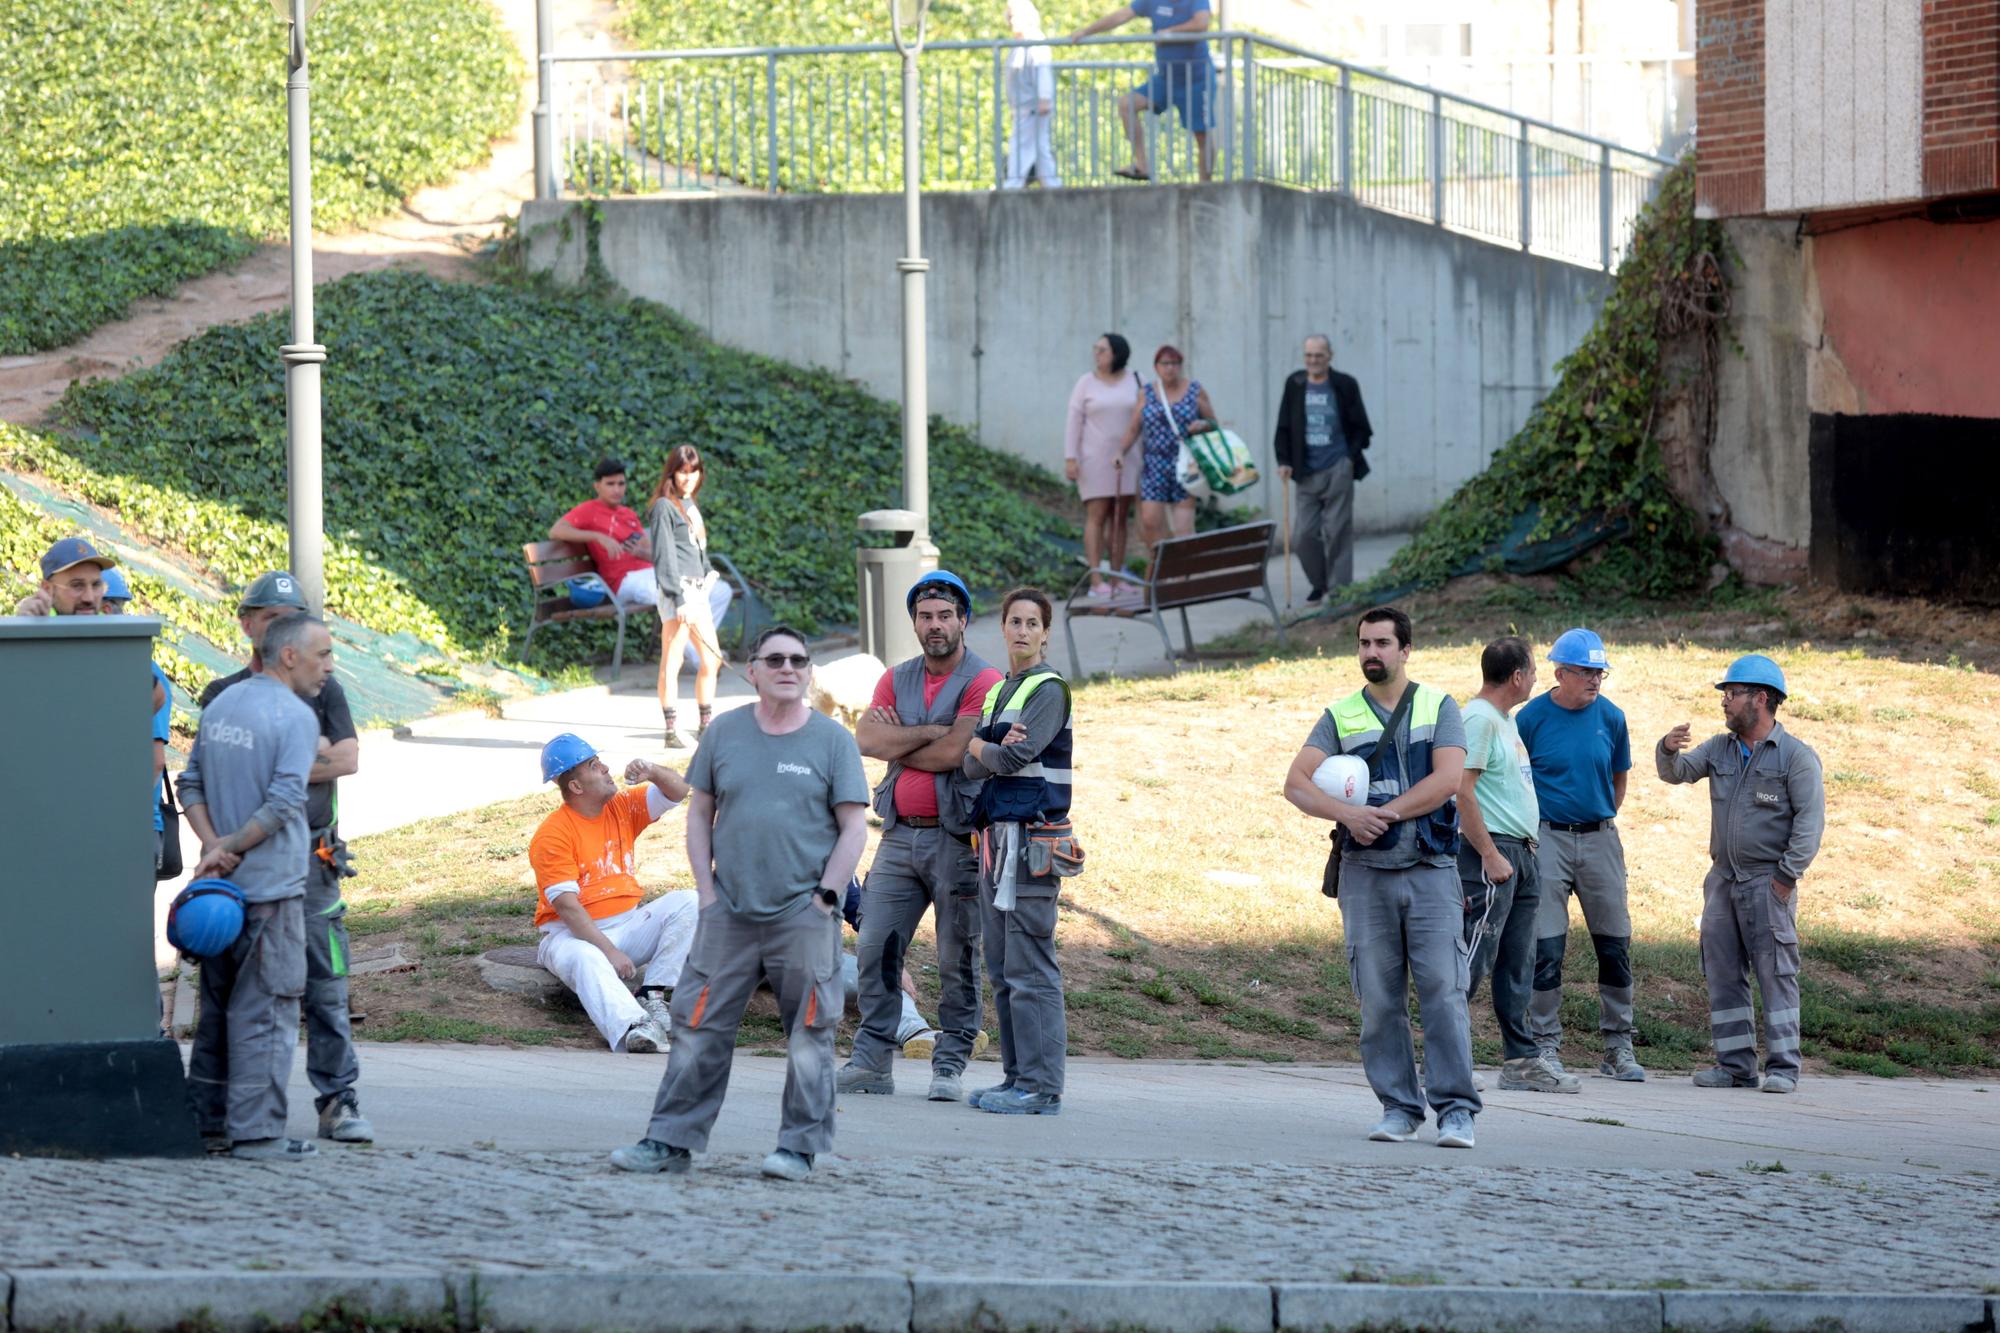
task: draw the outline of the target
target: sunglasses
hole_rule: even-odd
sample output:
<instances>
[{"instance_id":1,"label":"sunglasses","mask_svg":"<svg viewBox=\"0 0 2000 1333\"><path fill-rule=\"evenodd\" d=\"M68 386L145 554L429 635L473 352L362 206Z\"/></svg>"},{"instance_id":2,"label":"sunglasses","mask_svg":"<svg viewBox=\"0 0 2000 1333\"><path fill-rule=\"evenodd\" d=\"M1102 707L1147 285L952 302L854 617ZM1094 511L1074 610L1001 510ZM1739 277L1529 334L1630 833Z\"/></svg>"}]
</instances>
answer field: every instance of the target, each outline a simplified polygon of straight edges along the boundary
<instances>
[{"instance_id":1,"label":"sunglasses","mask_svg":"<svg viewBox=\"0 0 2000 1333\"><path fill-rule=\"evenodd\" d=\"M769 669L776 670L789 665L795 669L804 669L811 664L810 655L802 653L789 654L781 653L768 653L756 659Z\"/></svg>"}]
</instances>

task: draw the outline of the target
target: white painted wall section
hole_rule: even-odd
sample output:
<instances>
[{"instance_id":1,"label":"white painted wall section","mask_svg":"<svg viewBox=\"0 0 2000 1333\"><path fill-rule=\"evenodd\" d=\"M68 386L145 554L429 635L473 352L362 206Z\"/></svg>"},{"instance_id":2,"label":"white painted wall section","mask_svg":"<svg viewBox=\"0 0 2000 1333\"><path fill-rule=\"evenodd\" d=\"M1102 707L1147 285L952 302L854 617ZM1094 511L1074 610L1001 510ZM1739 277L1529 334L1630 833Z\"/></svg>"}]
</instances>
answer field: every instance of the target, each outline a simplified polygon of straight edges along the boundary
<instances>
[{"instance_id":1,"label":"white painted wall section","mask_svg":"<svg viewBox=\"0 0 2000 1333\"><path fill-rule=\"evenodd\" d=\"M1775 213L1862 206L1921 197L1922 21L1920 0L1768 0L1766 19L1766 209Z\"/></svg>"}]
</instances>

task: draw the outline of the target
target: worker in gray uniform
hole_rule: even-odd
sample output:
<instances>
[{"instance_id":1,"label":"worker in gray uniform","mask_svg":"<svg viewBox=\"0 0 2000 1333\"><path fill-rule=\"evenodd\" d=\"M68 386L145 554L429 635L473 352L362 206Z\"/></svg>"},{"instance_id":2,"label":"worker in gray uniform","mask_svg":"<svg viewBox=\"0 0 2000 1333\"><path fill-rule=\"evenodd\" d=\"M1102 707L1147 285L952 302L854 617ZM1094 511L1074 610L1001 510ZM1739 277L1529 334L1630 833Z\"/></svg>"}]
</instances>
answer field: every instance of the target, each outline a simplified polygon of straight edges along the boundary
<instances>
[{"instance_id":1,"label":"worker in gray uniform","mask_svg":"<svg viewBox=\"0 0 2000 1333\"><path fill-rule=\"evenodd\" d=\"M982 1016L979 969L981 931L972 817L980 782L959 772L987 693L1003 677L963 643L973 604L965 582L946 570L923 574L905 599L922 652L885 672L854 734L862 755L887 762L888 772L874 794L884 828L863 890L862 922L857 945L861 1016L849 1063L839 1071L840 1092L891 1094L901 1008L899 980L912 938L926 910L933 910L941 994L928 1100L960 1102L963 1070L973 1051Z\"/></svg>"},{"instance_id":2,"label":"worker in gray uniform","mask_svg":"<svg viewBox=\"0 0 2000 1333\"><path fill-rule=\"evenodd\" d=\"M1764 1009L1765 1058L1762 1091L1781 1094L1795 1091L1800 1069L1799 944L1796 921L1798 888L1818 849L1824 829L1824 795L1821 764L1815 752L1778 723L1774 713L1788 695L1783 671L1771 658L1753 653L1736 660L1719 684L1726 730L1690 749L1691 726L1683 722L1660 738L1655 756L1658 775L1668 783L1710 782L1712 866L1705 881L1700 934L1702 965L1709 991L1716 1067L1696 1072L1692 1082L1703 1088L1759 1087L1750 976L1753 972Z\"/></svg>"},{"instance_id":3,"label":"worker in gray uniform","mask_svg":"<svg viewBox=\"0 0 2000 1333\"><path fill-rule=\"evenodd\" d=\"M338 826L337 779L359 771L359 740L343 688L331 674L316 695L306 701L315 714L320 740L309 779L307 810L309 840L305 894L308 981L302 1004L307 1049L306 1074L314 1089L319 1137L345 1142L370 1142L374 1137L371 1123L361 1115L355 1088L361 1073L351 1031L348 970L349 946L341 881L355 874ZM252 650L247 667L211 681L197 699L204 711L225 691L263 671L262 638L270 623L306 608L295 578L283 570L260 574L239 601L238 620Z\"/></svg>"},{"instance_id":4,"label":"worker in gray uniform","mask_svg":"<svg viewBox=\"0 0 2000 1333\"><path fill-rule=\"evenodd\" d=\"M179 789L182 808L203 849L190 877L230 876L246 900L242 932L230 949L202 961L198 1038L188 1077L203 1138L227 1137L231 1156L261 1160L297 1160L315 1155L313 1143L287 1138L288 1084L298 1039L300 1004L307 977L304 907L307 847L307 784L318 741L317 721L304 700L316 694L332 668L332 641L323 623L301 612L274 621L264 632L264 671L222 695L205 711Z\"/></svg>"}]
</instances>

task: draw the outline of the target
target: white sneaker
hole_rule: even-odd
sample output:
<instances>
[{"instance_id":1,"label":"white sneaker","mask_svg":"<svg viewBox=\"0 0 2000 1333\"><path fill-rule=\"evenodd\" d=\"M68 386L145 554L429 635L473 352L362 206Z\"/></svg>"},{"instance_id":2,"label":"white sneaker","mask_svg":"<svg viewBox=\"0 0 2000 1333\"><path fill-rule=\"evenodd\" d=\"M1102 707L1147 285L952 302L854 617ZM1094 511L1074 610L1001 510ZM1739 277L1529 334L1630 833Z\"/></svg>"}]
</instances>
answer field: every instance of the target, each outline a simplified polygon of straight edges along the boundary
<instances>
[{"instance_id":1,"label":"white sneaker","mask_svg":"<svg viewBox=\"0 0 2000 1333\"><path fill-rule=\"evenodd\" d=\"M664 995L656 991L647 991L639 994L639 1002L646 1013L649 1021L670 1038L672 1030L672 1021L669 1004Z\"/></svg>"},{"instance_id":2,"label":"white sneaker","mask_svg":"<svg viewBox=\"0 0 2000 1333\"><path fill-rule=\"evenodd\" d=\"M624 1035L620 1047L623 1052L634 1054L647 1054L664 1053L671 1043L668 1034L648 1018L633 1025Z\"/></svg>"}]
</instances>

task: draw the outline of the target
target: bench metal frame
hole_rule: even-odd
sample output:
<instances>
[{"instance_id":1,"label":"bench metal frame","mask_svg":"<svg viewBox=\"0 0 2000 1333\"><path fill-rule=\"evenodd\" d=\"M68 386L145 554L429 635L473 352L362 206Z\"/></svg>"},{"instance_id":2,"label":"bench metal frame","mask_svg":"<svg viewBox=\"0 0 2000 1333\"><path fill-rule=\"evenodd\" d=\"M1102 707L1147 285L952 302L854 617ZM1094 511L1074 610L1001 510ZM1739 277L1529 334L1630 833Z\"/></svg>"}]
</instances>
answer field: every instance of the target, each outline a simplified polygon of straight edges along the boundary
<instances>
[{"instance_id":1,"label":"bench metal frame","mask_svg":"<svg viewBox=\"0 0 2000 1333\"><path fill-rule=\"evenodd\" d=\"M1266 520L1161 541L1156 545L1151 565L1145 578L1122 571L1099 571L1097 576L1123 584L1137 592L1113 599L1089 599L1086 593L1092 576L1088 572L1071 588L1064 606L1064 631L1074 680L1083 676L1072 627L1075 618L1150 619L1161 638L1168 660L1176 671L1182 659L1197 660L1187 607L1241 598L1263 603L1270 613L1280 643L1284 642L1284 624L1268 583L1268 568L1277 522ZM1185 648L1176 654L1162 612L1178 610Z\"/></svg>"}]
</instances>

